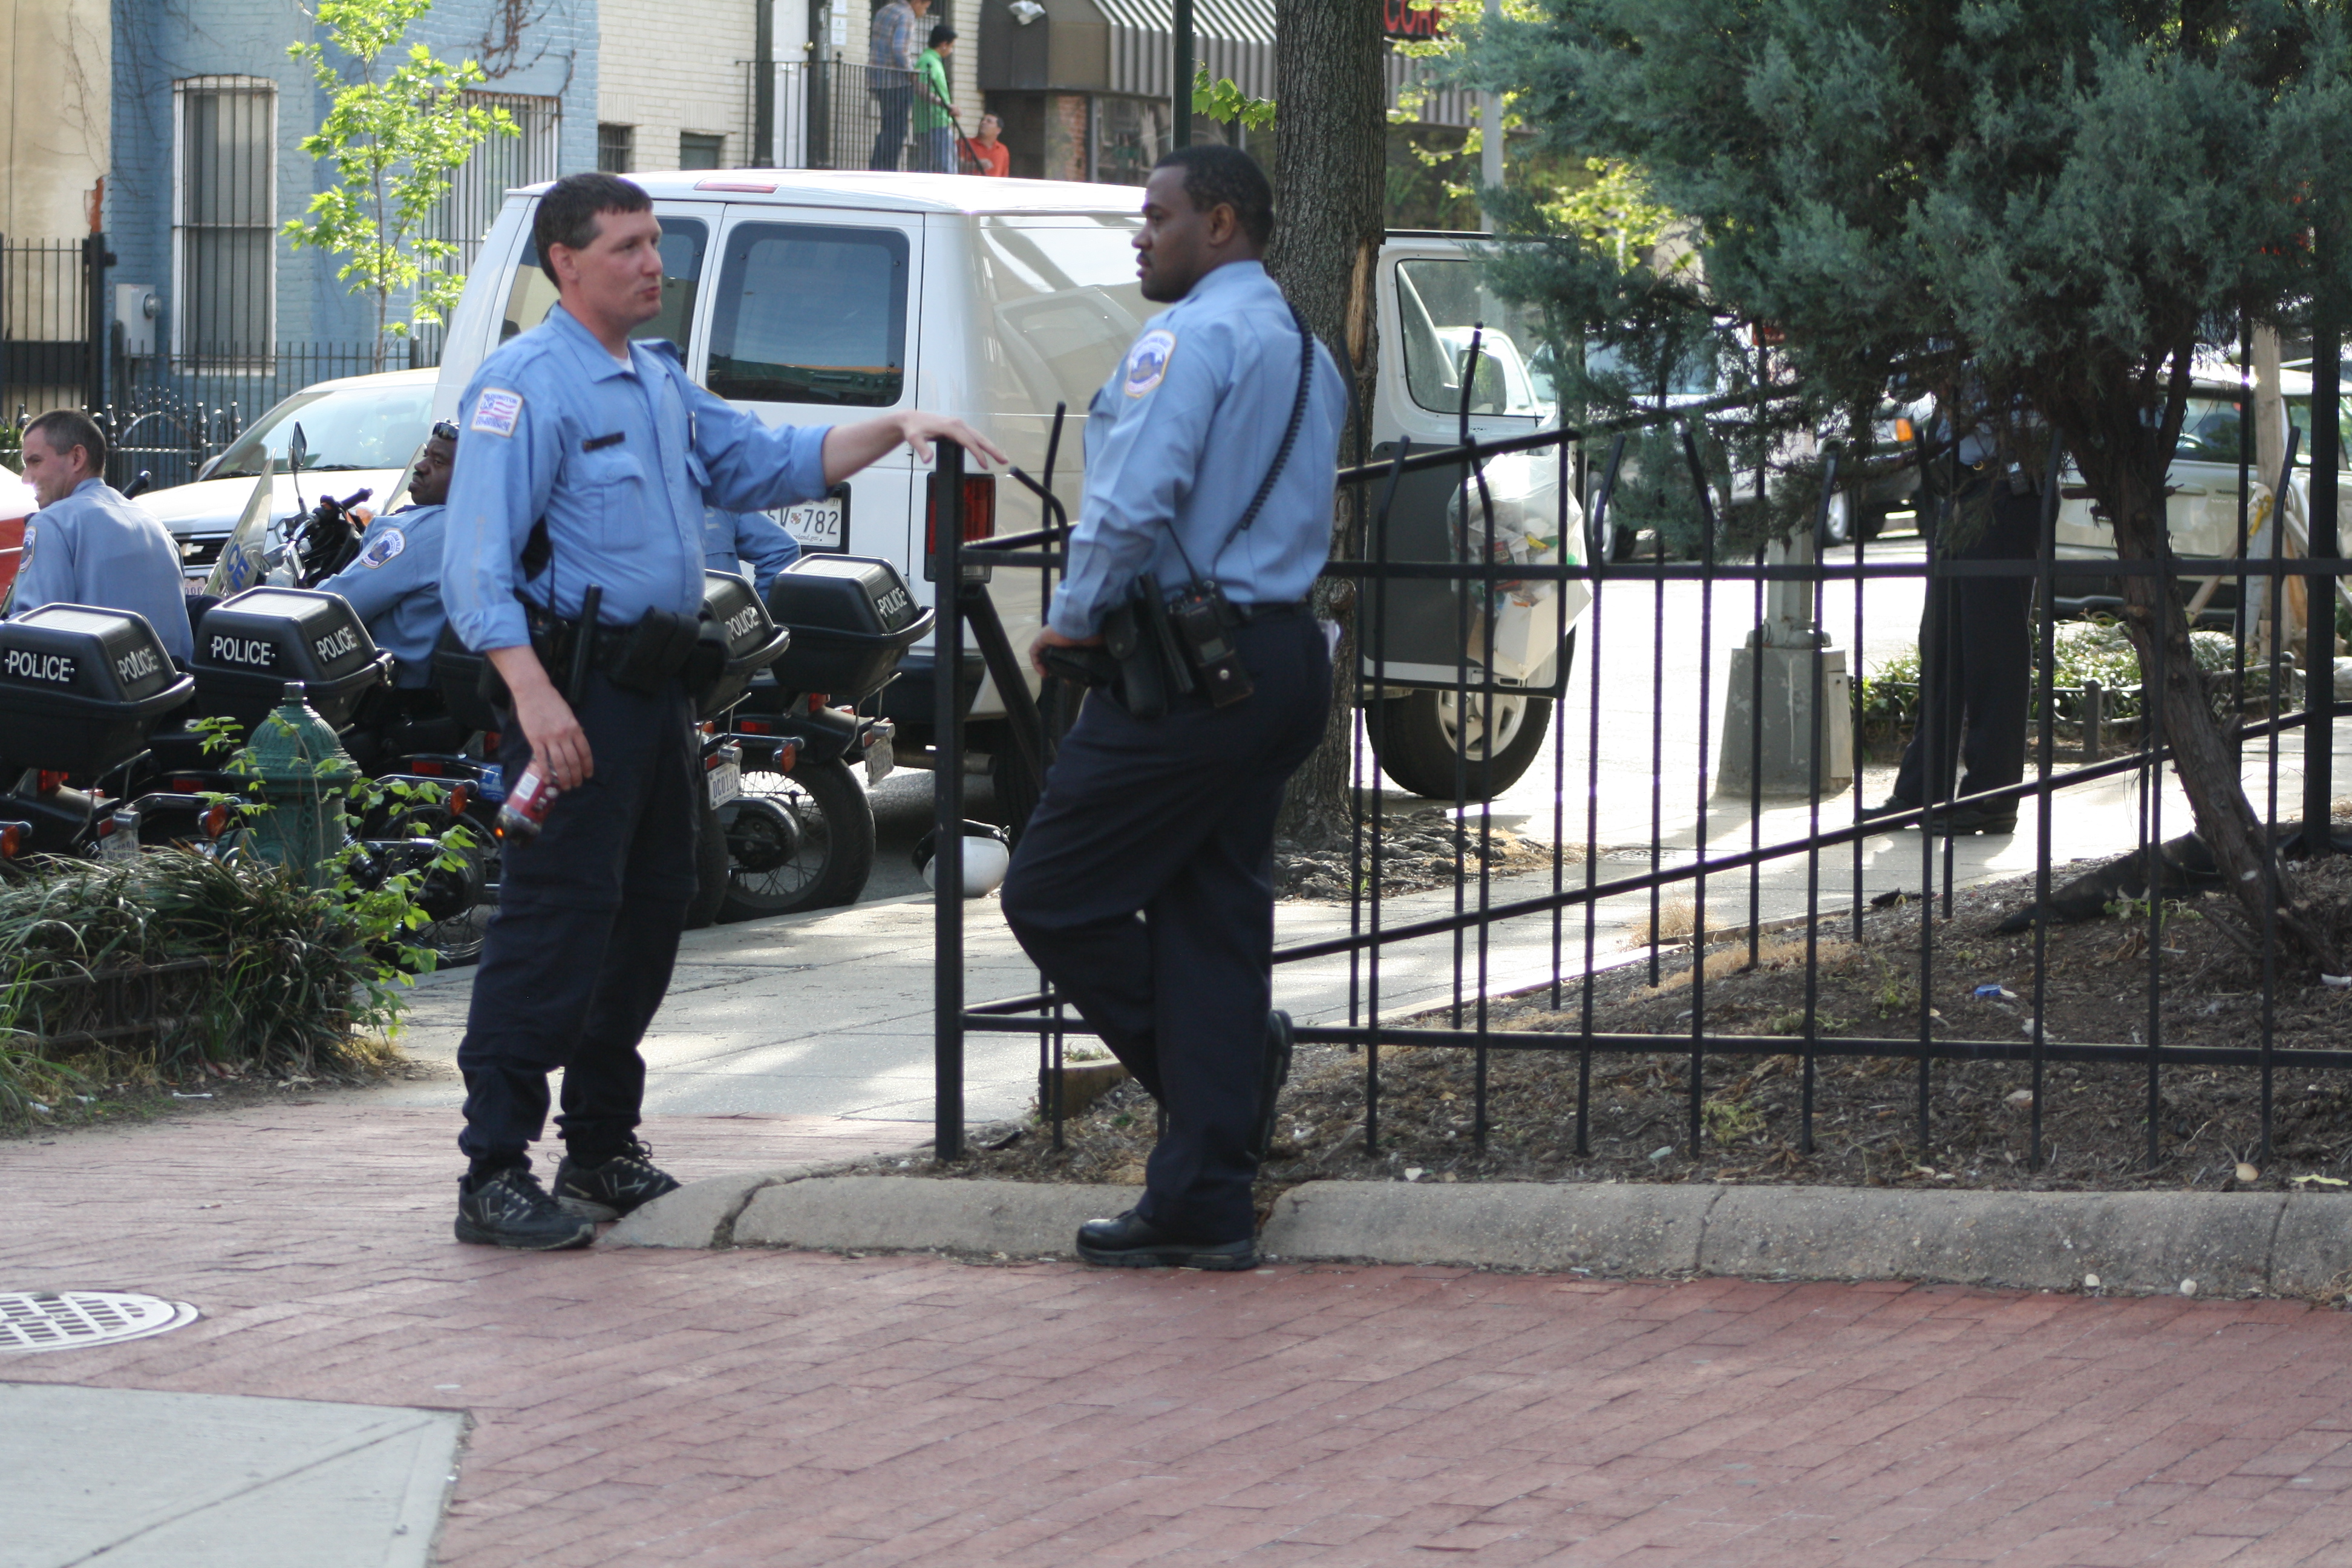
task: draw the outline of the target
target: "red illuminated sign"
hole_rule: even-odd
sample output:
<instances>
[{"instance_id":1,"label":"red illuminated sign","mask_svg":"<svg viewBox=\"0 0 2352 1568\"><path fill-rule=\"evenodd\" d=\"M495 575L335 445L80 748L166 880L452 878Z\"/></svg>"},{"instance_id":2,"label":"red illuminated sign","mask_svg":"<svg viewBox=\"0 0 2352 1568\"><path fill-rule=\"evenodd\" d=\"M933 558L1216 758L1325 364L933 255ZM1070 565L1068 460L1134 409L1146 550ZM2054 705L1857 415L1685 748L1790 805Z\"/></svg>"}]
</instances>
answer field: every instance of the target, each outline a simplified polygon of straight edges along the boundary
<instances>
[{"instance_id":1,"label":"red illuminated sign","mask_svg":"<svg viewBox=\"0 0 2352 1568\"><path fill-rule=\"evenodd\" d=\"M1423 8L1416 6L1412 0L1381 0L1383 11L1383 32L1389 37L1410 38L1433 38L1442 35L1441 16L1433 5Z\"/></svg>"}]
</instances>

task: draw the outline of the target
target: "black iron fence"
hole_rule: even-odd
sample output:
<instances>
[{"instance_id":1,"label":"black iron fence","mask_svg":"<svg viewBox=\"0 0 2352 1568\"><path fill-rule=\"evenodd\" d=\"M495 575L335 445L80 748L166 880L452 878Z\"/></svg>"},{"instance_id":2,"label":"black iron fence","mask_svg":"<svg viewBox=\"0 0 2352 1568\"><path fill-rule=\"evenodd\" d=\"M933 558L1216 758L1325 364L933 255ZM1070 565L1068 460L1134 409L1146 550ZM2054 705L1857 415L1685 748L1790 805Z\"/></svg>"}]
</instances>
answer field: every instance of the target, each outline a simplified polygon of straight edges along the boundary
<instances>
[{"instance_id":1,"label":"black iron fence","mask_svg":"<svg viewBox=\"0 0 2352 1568\"><path fill-rule=\"evenodd\" d=\"M834 170L890 170L940 173L960 173L952 127L940 134L922 131L922 96L915 72L819 59L772 65L765 83L757 63L744 64L748 123L762 123L759 107L764 96L772 142L751 160L760 166ZM966 134L977 130L978 106L954 106L953 113Z\"/></svg>"},{"instance_id":2,"label":"black iron fence","mask_svg":"<svg viewBox=\"0 0 2352 1568\"><path fill-rule=\"evenodd\" d=\"M1769 1141L1794 1171L1817 1152L1824 1071L1864 1075L1868 1104L1844 1092L1832 1121L1869 1117L1899 1179L1924 1174L1953 1113L1939 1087L1965 1063L2000 1064L2017 1087L2000 1100L2015 1123L2006 1157L2036 1171L2053 1154L2043 1120L2053 1096L2129 1079L2134 1109L2105 1120L2144 1171L2210 1136L2173 1105L2191 1089L2226 1104L2234 1140L2216 1159L2224 1183L2273 1157L2284 1071L2298 1119L2352 1054L2332 1025L2284 1030L2281 1012L2352 987L2284 948L2280 858L2333 850L2333 600L2345 562L2324 517L2289 554L2280 530L2248 533L2252 453L2242 458L2240 546L2232 559L2103 563L2116 577L2162 577L2172 593L2218 575L2239 588L2230 670L2205 679L2247 796L2272 846L2257 917L2229 895L2179 798L2159 666L2146 672L2131 734L2103 724L2097 683L2060 690L2053 651L2061 448L2041 479L2039 554L2018 560L1960 559L1936 540L1863 542L1815 560L1809 540L1730 560L1708 515L1700 560L1609 559L1607 514L1629 428L1706 416L1705 405L1666 416L1360 462L1338 475L1361 546L1326 573L1353 583L1360 664L1343 901L1276 954L1278 1001L1289 972L1327 977L1298 1041L1356 1052L1361 1070L1349 1147L1367 1163L1386 1158L1383 1084L1401 1047L1461 1054L1459 1149L1485 1152L1496 1131L1489 1066L1505 1057L1549 1064L1542 1124L1506 1130L1585 1161L1644 1074L1678 1101L1650 1161ZM1822 645L1850 637L1849 658L1925 629L1909 721L1937 731L1941 591L1969 579L2023 580L2035 598L2027 768L2020 783L1882 816L1869 805L1892 783L1839 741L1861 738L1864 688ZM958 711L951 675L976 645L1011 710L987 744L1040 780L1074 698L1051 683L1034 704L986 584L964 581L971 563L1040 574L1043 604L1062 561L1065 508L1034 479L1050 526L1035 533L963 543L960 451L943 447L931 577L940 584L938 712ZM1041 1117L1059 1148L1065 1037L1088 1032L1048 988L975 1002L965 994L968 947L960 863L967 729L952 718L938 733L937 1152L962 1153L967 1039L1035 1036ZM1454 714L1454 784L1444 806L1454 829L1451 889L1403 899L1383 890L1402 761L1391 724L1402 700ZM1498 559L1490 477L1497 458L1533 452L1558 461L1552 558ZM1557 660L1538 686L1496 679L1498 605L1524 588L1591 602L1557 624ZM1507 813L1492 801L1509 706L1549 725ZM1454 607L1456 654L1445 676L1395 657L1435 595ZM2206 919L2240 951L2190 959L2178 943L2200 889L2221 893ZM1761 1130L1732 1087L1780 1073L1793 1089L1780 1125ZM1433 476L1449 550L1402 549L1433 526L1406 513L1416 476ZM1931 516L1961 488L1953 455L1914 447ZM2279 587L2300 578L2318 613L2297 634ZM2098 921L2098 949L2052 949L2070 918ZM1798 758L1796 792L1767 793L1775 752ZM2074 710L2079 759L2060 763L2062 697ZM1779 974L1777 1012L1748 998L1769 970ZM1928 779L1959 771L1929 742ZM1495 853L1515 837L1537 864ZM2314 897L2305 924L2335 920Z\"/></svg>"}]
</instances>

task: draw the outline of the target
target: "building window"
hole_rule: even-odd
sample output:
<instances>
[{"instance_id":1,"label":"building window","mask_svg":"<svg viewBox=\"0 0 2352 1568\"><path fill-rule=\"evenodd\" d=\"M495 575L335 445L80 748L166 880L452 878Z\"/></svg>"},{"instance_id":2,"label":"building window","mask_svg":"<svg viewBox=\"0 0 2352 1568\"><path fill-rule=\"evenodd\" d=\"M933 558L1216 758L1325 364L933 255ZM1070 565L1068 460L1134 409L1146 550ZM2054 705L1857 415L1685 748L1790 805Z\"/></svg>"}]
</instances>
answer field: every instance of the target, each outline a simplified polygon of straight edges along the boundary
<instances>
[{"instance_id":1,"label":"building window","mask_svg":"<svg viewBox=\"0 0 2352 1568\"><path fill-rule=\"evenodd\" d=\"M463 95L467 105L504 110L520 132L518 136L493 135L478 144L467 162L456 171L435 227L436 237L457 244L459 251L443 265L448 271L467 272L509 188L553 180L557 175L561 123L560 100L552 97L469 91Z\"/></svg>"},{"instance_id":2,"label":"building window","mask_svg":"<svg viewBox=\"0 0 2352 1568\"><path fill-rule=\"evenodd\" d=\"M725 135L689 132L680 134L678 168L682 170L716 170L724 167Z\"/></svg>"},{"instance_id":3,"label":"building window","mask_svg":"<svg viewBox=\"0 0 2352 1568\"><path fill-rule=\"evenodd\" d=\"M172 342L174 359L208 364L266 363L272 352L274 296L275 164L275 86L268 81L242 78L194 78L174 83L173 226Z\"/></svg>"},{"instance_id":4,"label":"building window","mask_svg":"<svg viewBox=\"0 0 2352 1568\"><path fill-rule=\"evenodd\" d=\"M625 175L634 169L634 126L601 122L598 127L598 168L600 172Z\"/></svg>"}]
</instances>

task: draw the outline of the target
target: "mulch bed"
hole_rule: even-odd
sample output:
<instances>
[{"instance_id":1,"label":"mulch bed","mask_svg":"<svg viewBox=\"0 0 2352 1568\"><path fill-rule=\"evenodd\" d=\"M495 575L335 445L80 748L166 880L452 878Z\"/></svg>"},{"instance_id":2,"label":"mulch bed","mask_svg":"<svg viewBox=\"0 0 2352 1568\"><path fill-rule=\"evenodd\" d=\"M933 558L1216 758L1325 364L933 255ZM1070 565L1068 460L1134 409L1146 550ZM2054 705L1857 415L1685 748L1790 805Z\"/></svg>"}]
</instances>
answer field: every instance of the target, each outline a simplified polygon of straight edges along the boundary
<instances>
[{"instance_id":1,"label":"mulch bed","mask_svg":"<svg viewBox=\"0 0 2352 1568\"><path fill-rule=\"evenodd\" d=\"M1442 807L1389 812L1381 837L1380 884L1383 897L1454 886L1457 880L1475 882L1483 873L1499 877L1549 868L1552 863L1551 847L1497 824L1482 825L1475 816L1460 821ZM1281 838L1276 846L1276 891L1278 899L1344 902L1351 897L1357 851L1347 842L1318 850ZM1360 857L1369 873L1372 845L1369 819ZM1564 863L1581 863L1584 851L1573 845L1565 851Z\"/></svg>"},{"instance_id":2,"label":"mulch bed","mask_svg":"<svg viewBox=\"0 0 2352 1568\"><path fill-rule=\"evenodd\" d=\"M2165 1068L2158 1084L2159 1162L2147 1163L2147 1073L2144 1065L2044 1064L2042 1169L2030 1166L2031 1064L2025 1061L1937 1061L1927 1071L1927 1136L1919 1136L1920 1067L1899 1059L1816 1058L1812 1152L1800 1149L1803 1062L1796 1048L1706 1058L1700 1084L1701 1145L1691 1156L1689 1048L1592 1056L1587 1155L1574 1152L1579 1059L1573 1051L1490 1049L1486 1067L1486 1139L1477 1138L1476 1054L1470 1049L1383 1047L1377 1153L1364 1150L1365 1058L1345 1047L1303 1047L1283 1101L1277 1144L1260 1181L1262 1205L1290 1185L1317 1179L1749 1182L1969 1188L2279 1190L2299 1176L2352 1177L2352 1079L2294 1066L2295 1051L2352 1040L2352 995L2283 958L2275 994L2273 1151L2261 1155L2260 1069ZM2030 878L1960 892L1950 920L1935 913L1928 1026L1939 1039L2021 1039L2032 994L2032 936L1995 930L2032 898ZM1867 911L1858 942L1850 915L1825 919L1819 932L1818 1035L1907 1038L1919 1031L1920 905L1909 902ZM2166 1045L2252 1044L2261 1038L2261 966L2222 931L2235 910L2209 898L2169 906L2162 930L2160 1037ZM2148 1026L2149 923L2143 905L2116 916L2050 931L2045 1039L2141 1044ZM971 1158L936 1173L1032 1180L1139 1183L1155 1127L1152 1102L1130 1082L1066 1125L1061 1152L1044 1125L999 1128ZM1746 932L1707 952L1705 994L1710 1031L1760 1036L1801 1035L1805 1009L1805 932L1766 932L1751 970ZM1593 1029L1687 1037L1692 1025L1692 957L1686 946L1661 954L1656 987L1644 961L1603 973L1594 980ZM1491 1025L1510 1033L1573 1034L1581 1023L1581 993L1570 984L1557 1013L1546 994L1490 1004ZM2306 898L2330 913L2341 942L2352 933L2352 860L2340 858L2296 868ZM1423 1026L1450 1026L1444 1012L1415 1020ZM2000 984L2018 1000L1976 992Z\"/></svg>"}]
</instances>

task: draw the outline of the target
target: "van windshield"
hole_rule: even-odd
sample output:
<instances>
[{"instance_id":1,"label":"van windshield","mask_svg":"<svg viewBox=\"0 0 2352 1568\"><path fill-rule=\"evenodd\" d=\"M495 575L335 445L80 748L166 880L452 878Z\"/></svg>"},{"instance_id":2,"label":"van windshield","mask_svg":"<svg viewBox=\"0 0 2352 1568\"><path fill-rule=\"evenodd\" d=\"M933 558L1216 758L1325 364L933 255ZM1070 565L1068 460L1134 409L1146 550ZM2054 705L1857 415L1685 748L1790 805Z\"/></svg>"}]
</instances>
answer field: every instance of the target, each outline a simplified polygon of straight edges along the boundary
<instances>
[{"instance_id":1,"label":"van windshield","mask_svg":"<svg viewBox=\"0 0 2352 1568\"><path fill-rule=\"evenodd\" d=\"M905 236L894 230L829 225L745 223L729 231L713 319L707 385L726 399L887 407L898 402L904 382L909 250Z\"/></svg>"},{"instance_id":2,"label":"van windshield","mask_svg":"<svg viewBox=\"0 0 2352 1568\"><path fill-rule=\"evenodd\" d=\"M682 354L688 353L697 289L708 241L707 225L697 219L663 216L660 247L664 267L662 308L658 314L631 331L634 340L666 340L677 344ZM540 324L557 300L557 289L540 266L534 239L527 237L510 284L500 330L500 342Z\"/></svg>"},{"instance_id":3,"label":"van windshield","mask_svg":"<svg viewBox=\"0 0 2352 1568\"><path fill-rule=\"evenodd\" d=\"M2240 415L2235 398L2194 395L2189 399L2175 455L2177 460L2236 463L2240 458ZM2296 468L2308 468L2312 437L2311 419L2312 398L2307 395L2284 398L2294 426L2303 433L2296 455ZM2352 470L2352 441L2339 447L2338 465L2340 470ZM2352 432L2352 398L2346 398L2341 424Z\"/></svg>"}]
</instances>

